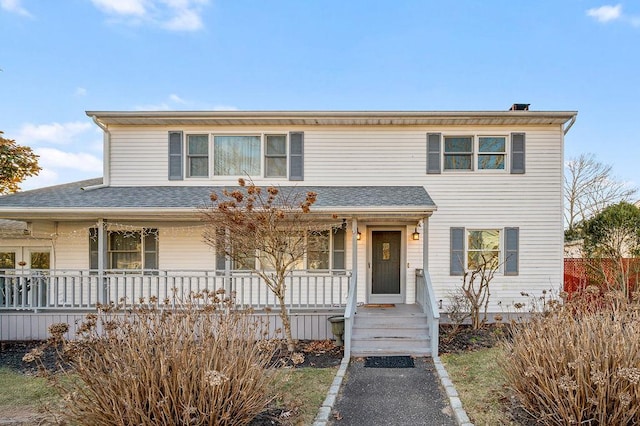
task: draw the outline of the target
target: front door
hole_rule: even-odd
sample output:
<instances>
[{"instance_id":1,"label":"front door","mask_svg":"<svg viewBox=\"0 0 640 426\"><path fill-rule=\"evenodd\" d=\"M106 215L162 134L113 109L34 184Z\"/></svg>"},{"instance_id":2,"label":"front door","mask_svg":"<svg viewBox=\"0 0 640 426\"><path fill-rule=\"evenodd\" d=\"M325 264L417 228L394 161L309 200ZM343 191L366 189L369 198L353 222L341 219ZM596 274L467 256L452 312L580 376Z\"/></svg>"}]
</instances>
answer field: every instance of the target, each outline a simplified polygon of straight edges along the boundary
<instances>
[{"instance_id":1,"label":"front door","mask_svg":"<svg viewBox=\"0 0 640 426\"><path fill-rule=\"evenodd\" d=\"M371 252L371 291L369 301L372 303L402 303L401 278L401 257L402 253L401 249L402 235L402 231L372 231Z\"/></svg>"}]
</instances>

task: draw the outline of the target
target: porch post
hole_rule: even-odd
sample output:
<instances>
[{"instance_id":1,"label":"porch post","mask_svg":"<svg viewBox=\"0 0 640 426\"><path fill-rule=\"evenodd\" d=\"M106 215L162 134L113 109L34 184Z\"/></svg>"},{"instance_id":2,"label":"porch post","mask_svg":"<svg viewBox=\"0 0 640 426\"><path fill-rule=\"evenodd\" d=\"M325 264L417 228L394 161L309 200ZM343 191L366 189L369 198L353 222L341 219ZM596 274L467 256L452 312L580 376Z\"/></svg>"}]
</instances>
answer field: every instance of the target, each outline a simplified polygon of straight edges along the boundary
<instances>
[{"instance_id":1,"label":"porch post","mask_svg":"<svg viewBox=\"0 0 640 426\"><path fill-rule=\"evenodd\" d=\"M429 217L427 216L423 218L423 246L423 262L422 269L427 272L429 268L428 266L429 260L428 262L429 256Z\"/></svg>"},{"instance_id":2,"label":"porch post","mask_svg":"<svg viewBox=\"0 0 640 426\"><path fill-rule=\"evenodd\" d=\"M106 222L102 217L98 221L98 301L103 304L108 303L108 287L104 271L107 265L107 232L105 232Z\"/></svg>"},{"instance_id":3,"label":"porch post","mask_svg":"<svg viewBox=\"0 0 640 426\"><path fill-rule=\"evenodd\" d=\"M352 251L351 274L349 282L350 287L347 292L354 295L348 299L345 314L344 354L346 359L350 357L351 349L352 328L355 320L354 315L357 309L357 294L358 272L358 239L357 241L358 229L357 218L353 217L352 220Z\"/></svg>"},{"instance_id":4,"label":"porch post","mask_svg":"<svg viewBox=\"0 0 640 426\"><path fill-rule=\"evenodd\" d=\"M353 217L352 220L352 268L351 266L352 272L352 277L351 277L354 288L356 291L356 301L357 299L357 293L358 271L358 239L357 241L358 227L357 218Z\"/></svg>"}]
</instances>

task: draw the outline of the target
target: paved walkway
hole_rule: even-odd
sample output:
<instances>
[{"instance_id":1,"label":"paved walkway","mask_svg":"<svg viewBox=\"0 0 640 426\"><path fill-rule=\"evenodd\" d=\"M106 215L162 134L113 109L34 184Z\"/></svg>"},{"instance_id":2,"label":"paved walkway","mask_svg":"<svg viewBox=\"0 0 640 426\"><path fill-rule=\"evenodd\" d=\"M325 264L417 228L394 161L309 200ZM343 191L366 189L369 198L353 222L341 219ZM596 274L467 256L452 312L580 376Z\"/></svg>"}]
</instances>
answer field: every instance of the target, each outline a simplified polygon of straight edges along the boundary
<instances>
[{"instance_id":1,"label":"paved walkway","mask_svg":"<svg viewBox=\"0 0 640 426\"><path fill-rule=\"evenodd\" d=\"M452 409L438 377L432 359L428 358L415 358L415 368L364 368L364 361L351 360L328 423L335 426L387 425L410 426L414 425L443 426L456 425Z\"/></svg>"}]
</instances>

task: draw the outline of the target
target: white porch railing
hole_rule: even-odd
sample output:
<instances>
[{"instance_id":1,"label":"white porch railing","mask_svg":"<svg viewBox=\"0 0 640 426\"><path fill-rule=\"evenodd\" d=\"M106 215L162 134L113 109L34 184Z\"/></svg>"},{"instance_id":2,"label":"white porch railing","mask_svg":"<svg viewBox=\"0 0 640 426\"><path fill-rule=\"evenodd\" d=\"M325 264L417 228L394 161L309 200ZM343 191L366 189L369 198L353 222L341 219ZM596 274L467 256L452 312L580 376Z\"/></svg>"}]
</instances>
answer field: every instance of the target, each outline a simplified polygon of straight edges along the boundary
<instances>
[{"instance_id":1,"label":"white porch railing","mask_svg":"<svg viewBox=\"0 0 640 426\"><path fill-rule=\"evenodd\" d=\"M253 307L257 309L279 308L277 299L258 275L247 271L200 271L154 270L147 271L111 270L102 272L87 270L15 271L0 272L0 310L84 309L95 308L96 303L122 303L129 305L138 303L142 300L148 302L151 297L157 298L159 304L167 300L173 303L186 299L190 293L197 293L204 290L213 291L224 289L227 296L233 294L237 305ZM289 309L326 308L345 308L351 274L347 271L320 272L316 271L295 271L287 277L285 301Z\"/></svg>"},{"instance_id":2,"label":"white porch railing","mask_svg":"<svg viewBox=\"0 0 640 426\"><path fill-rule=\"evenodd\" d=\"M430 328L430 334L431 352L434 357L438 355L439 335L439 311L430 277L429 272L422 269L416 269L416 295L417 303L421 306L424 313L428 316Z\"/></svg>"}]
</instances>

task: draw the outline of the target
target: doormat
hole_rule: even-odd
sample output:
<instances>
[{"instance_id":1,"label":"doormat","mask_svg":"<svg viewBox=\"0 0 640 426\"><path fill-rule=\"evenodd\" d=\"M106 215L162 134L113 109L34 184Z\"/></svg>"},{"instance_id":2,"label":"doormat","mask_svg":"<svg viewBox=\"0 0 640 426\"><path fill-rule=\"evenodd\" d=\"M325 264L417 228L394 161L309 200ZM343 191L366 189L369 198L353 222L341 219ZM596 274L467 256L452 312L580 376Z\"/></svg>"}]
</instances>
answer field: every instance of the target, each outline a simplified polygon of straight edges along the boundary
<instances>
[{"instance_id":1,"label":"doormat","mask_svg":"<svg viewBox=\"0 0 640 426\"><path fill-rule=\"evenodd\" d=\"M391 303L375 303L371 304L365 304L364 307L367 308L390 308L395 307L395 304Z\"/></svg>"},{"instance_id":2,"label":"doormat","mask_svg":"<svg viewBox=\"0 0 640 426\"><path fill-rule=\"evenodd\" d=\"M414 368L415 366L413 357L407 356L372 356L366 358L364 367L375 368Z\"/></svg>"}]
</instances>

